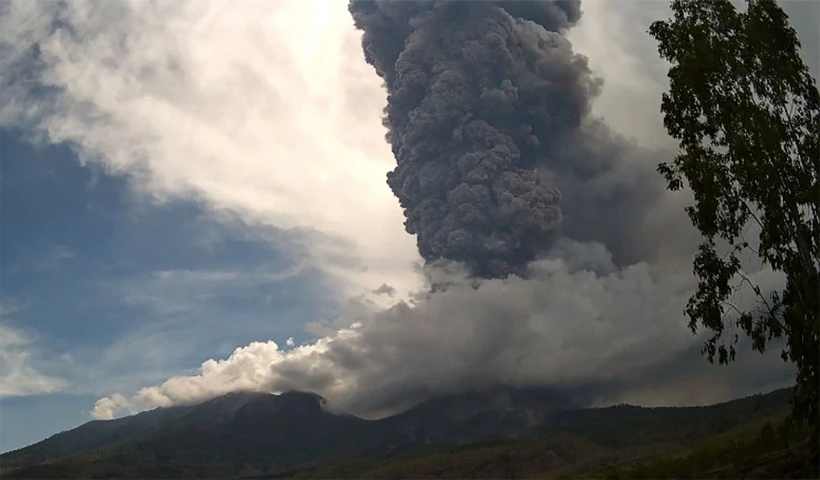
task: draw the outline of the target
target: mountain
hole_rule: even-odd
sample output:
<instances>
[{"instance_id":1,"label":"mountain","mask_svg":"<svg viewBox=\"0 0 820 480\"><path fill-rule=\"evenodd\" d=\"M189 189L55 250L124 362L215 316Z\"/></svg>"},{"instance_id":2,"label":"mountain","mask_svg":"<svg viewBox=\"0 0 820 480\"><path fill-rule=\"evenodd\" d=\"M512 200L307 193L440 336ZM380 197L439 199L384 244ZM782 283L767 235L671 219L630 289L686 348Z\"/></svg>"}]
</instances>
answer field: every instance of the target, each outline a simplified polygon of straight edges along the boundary
<instances>
[{"instance_id":1,"label":"mountain","mask_svg":"<svg viewBox=\"0 0 820 480\"><path fill-rule=\"evenodd\" d=\"M385 420L384 424L398 435L399 442L425 445L448 444L463 444L494 436L515 438L534 434L537 428L550 424L557 415L579 409L573 403L549 390L534 388L504 387L495 387L486 389L457 394L436 396L405 412Z\"/></svg>"},{"instance_id":2,"label":"mountain","mask_svg":"<svg viewBox=\"0 0 820 480\"><path fill-rule=\"evenodd\" d=\"M788 409L788 390L783 390L715 406L695 408L648 408L620 406L603 409L581 409L543 389L495 388L482 391L434 397L405 412L385 419L372 421L328 411L321 396L301 391L276 395L260 393L231 393L194 406L163 408L116 420L94 421L22 449L0 455L0 472L3 478L125 478L148 477L176 478L217 477L257 477L282 475L299 470L312 470L344 458L372 460L452 445L468 445L479 440L529 438L563 435L606 449L633 447L648 443L684 443L748 422L750 418L784 414Z\"/></svg>"},{"instance_id":3,"label":"mountain","mask_svg":"<svg viewBox=\"0 0 820 480\"><path fill-rule=\"evenodd\" d=\"M180 476L173 471L198 471L198 464L225 471L243 468L246 464L274 471L319 461L351 455L368 454L368 445L374 443L372 423L357 417L327 413L322 397L310 393L292 392L280 395L241 392L224 395L194 406L163 408L112 421L92 421L73 430L58 434L31 446L1 456L4 479L12 467L51 465L56 463L80 465L82 471L100 469L108 476L129 476L132 470L111 472L107 464L136 466L138 472L152 472L155 466L165 466L171 476ZM39 475L26 473L26 477Z\"/></svg>"}]
</instances>

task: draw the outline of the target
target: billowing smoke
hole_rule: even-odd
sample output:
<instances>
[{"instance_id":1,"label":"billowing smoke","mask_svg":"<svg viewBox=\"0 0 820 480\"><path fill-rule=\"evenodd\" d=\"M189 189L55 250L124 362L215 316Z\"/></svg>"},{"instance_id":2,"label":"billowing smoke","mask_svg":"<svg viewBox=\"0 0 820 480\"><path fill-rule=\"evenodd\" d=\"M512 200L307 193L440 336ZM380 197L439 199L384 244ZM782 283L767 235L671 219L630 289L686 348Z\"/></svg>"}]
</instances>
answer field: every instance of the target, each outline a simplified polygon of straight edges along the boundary
<instances>
[{"instance_id":1,"label":"billowing smoke","mask_svg":"<svg viewBox=\"0 0 820 480\"><path fill-rule=\"evenodd\" d=\"M102 163L111 172L131 173L139 190L165 197L199 201L221 214L235 211L241 220L285 229L307 229L306 245L324 271L350 272L379 301L357 300L308 330L318 338L298 346L268 342L237 348L228 358L206 360L200 370L147 387L131 396L111 395L98 401L94 414L100 418L153 407L193 403L235 390L316 391L330 406L370 417L396 411L432 395L507 384L585 391L587 403L651 397L654 403L702 403L762 389L794 374L772 369L768 380L755 367L754 375L708 368L681 313L695 282L689 271L698 239L681 210L687 200L664 192L662 180L654 171L658 162L669 158L626 141L589 112L601 84L564 36L580 16L578 1L357 1L346 4L304 1L250 2L247 9L224 8L225 1L121 2L0 2L0 83L7 80L0 125L31 126L34 133L53 143L68 141L90 162ZM364 56L383 80L389 99L384 114L397 164L388 178L428 264L420 288L408 265L418 258L410 236L400 230L401 215L382 176L394 166L379 134L378 113L385 101L377 76L362 60L359 33L352 29L350 13L363 34ZM773 289L783 281L765 270L755 282ZM211 319L233 335L234 318ZM603 23L616 44L619 22ZM108 390L97 378L87 381L94 389ZM740 297L737 306L756 298L752 292ZM629 122L631 111L609 117ZM439 284L451 285L445 292L429 288Z\"/></svg>"},{"instance_id":2,"label":"billowing smoke","mask_svg":"<svg viewBox=\"0 0 820 480\"><path fill-rule=\"evenodd\" d=\"M447 275L452 287L388 309L355 302L317 342L285 349L272 342L250 344L222 360L206 360L196 374L173 378L128 397L116 395L98 400L93 413L98 419L160 406L192 404L235 390L282 391L301 390L316 392L326 398L331 408L370 418L398 412L434 395L463 392L501 385L540 386L571 394L581 404L639 401L654 404L700 404L729 399L770 385L783 386L793 371L773 354L766 363L758 356L745 355L729 369L708 368L680 312L693 286L691 276L683 270L657 278L649 265L641 263L622 269L616 268L602 248L558 240L558 258L547 258L530 263L530 278L467 279L457 270L434 269L438 275ZM754 278L763 287L778 283L778 276L767 270ZM745 302L754 301L754 295L745 295ZM600 275L589 270L611 272Z\"/></svg>"},{"instance_id":3,"label":"billowing smoke","mask_svg":"<svg viewBox=\"0 0 820 480\"><path fill-rule=\"evenodd\" d=\"M417 236L419 251L427 261L442 258L464 262L474 275L491 278L525 274L525 265L535 259L562 233L562 204L569 201L569 208L585 200L574 193L563 203L560 189L602 189L605 185L587 185L610 173L617 159L617 139L609 138L605 127L586 121L601 82L592 75L585 57L576 54L562 33L580 19L579 0L501 1L393 1L351 0L349 7L357 28L364 31L362 43L366 59L383 79L388 93L384 121L397 165L388 175L388 184L404 208L406 231ZM583 229L570 219L568 233L583 237ZM587 200L583 210L595 207ZM595 198L596 192L579 194Z\"/></svg>"}]
</instances>

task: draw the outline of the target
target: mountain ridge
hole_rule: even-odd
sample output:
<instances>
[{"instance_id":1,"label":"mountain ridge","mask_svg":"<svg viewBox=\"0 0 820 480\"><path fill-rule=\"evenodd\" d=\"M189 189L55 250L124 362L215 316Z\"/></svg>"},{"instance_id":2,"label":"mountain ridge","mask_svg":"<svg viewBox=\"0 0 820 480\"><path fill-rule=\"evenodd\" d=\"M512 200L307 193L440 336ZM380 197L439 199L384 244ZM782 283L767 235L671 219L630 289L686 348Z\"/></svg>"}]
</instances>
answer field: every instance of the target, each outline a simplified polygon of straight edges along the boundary
<instances>
[{"instance_id":1,"label":"mountain ridge","mask_svg":"<svg viewBox=\"0 0 820 480\"><path fill-rule=\"evenodd\" d=\"M329 411L320 395L306 392L290 392L279 395L254 392L234 392L195 405L160 408L115 420L93 421L24 448L1 454L3 478L41 478L43 469L53 469L64 477L71 475L70 467L91 478L116 477L211 475L233 477L244 471L267 474L314 467L343 458L380 458L439 445L464 445L490 438L533 438L563 431L606 445L630 445L642 442L628 431L634 427L636 431L654 431L658 425L670 426L686 442L707 432L741 422L744 414L785 411L788 406L788 389L707 407L680 407L650 408L627 405L585 410L544 389L509 388L434 397L401 413L383 419L370 420Z\"/></svg>"}]
</instances>

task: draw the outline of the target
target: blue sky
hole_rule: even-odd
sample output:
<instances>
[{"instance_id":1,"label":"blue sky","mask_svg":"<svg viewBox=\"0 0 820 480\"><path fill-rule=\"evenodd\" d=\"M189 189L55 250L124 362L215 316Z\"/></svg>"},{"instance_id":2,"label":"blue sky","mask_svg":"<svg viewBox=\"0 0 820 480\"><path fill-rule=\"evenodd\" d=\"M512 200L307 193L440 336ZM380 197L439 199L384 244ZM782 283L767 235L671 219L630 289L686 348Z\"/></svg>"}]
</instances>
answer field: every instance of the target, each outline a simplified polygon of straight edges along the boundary
<instances>
[{"instance_id":1,"label":"blue sky","mask_svg":"<svg viewBox=\"0 0 820 480\"><path fill-rule=\"evenodd\" d=\"M358 41L342 4L336 4L329 18L322 2L258 2L239 13L220 0L206 3L99 3L87 13L82 5L51 2L9 2L0 13L0 82L5 88L0 109L1 212L0 239L2 330L2 429L0 450L12 449L90 419L96 400L120 393L129 395L173 377L195 373L206 359L226 359L239 347L274 340L283 349L306 342L333 325L349 300L388 283L406 293L417 287L415 241L403 232L401 210L383 180L392 160L379 122L382 98L380 83L361 59ZM306 30L287 20L299 16L311 18L329 34L317 41L294 42ZM329 61L288 65L311 50ZM239 387L232 382L209 381L206 393ZM248 372L230 365L226 369L239 382ZM322 65L328 66L320 83L307 83ZM268 360L261 358L249 370L267 372ZM112 54L110 46L134 47ZM349 98L339 92L340 86L352 92ZM137 408L156 407L153 399Z\"/></svg>"},{"instance_id":2,"label":"blue sky","mask_svg":"<svg viewBox=\"0 0 820 480\"><path fill-rule=\"evenodd\" d=\"M774 355L716 373L706 367L680 313L691 286L691 259L696 243L678 197L667 195L650 211L659 242L668 242L664 257L600 275L573 270L573 254L607 259L601 245L570 245L531 282L485 282L480 290L455 288L428 301L413 296L423 285L414 238L404 232L402 212L384 180L394 161L380 121L386 98L379 79L365 62L344 1L249 0L238 10L227 0L99 2L86 11L84 2L19 1L0 13L0 83L4 88L0 123L0 452L17 448L88 421L165 405L190 403L234 389L311 389L353 412L368 399L373 409L419 394L482 381L605 383L618 394L597 400L700 404L787 384L792 374ZM593 109L615 132L667 153L676 145L665 135L659 112L660 95L666 88L666 68L645 30L651 21L667 15L666 1L585 1L584 19L568 36L606 83ZM804 57L817 73L819 3L796 0L786 3L806 47ZM777 287L778 277L765 269L753 272L762 284ZM384 283L395 289L395 295L373 293ZM409 303L386 311L400 299Z\"/></svg>"},{"instance_id":3,"label":"blue sky","mask_svg":"<svg viewBox=\"0 0 820 480\"><path fill-rule=\"evenodd\" d=\"M71 382L58 396L38 395L2 401L2 450L14 448L85 421L96 397L120 390L133 390L196 366L210 356L222 357L254 340L307 340L303 327L305 319L319 319L328 305L322 305L318 278L307 271L296 272L294 260L275 252L269 239L277 231L260 232L238 222L227 224L213 220L194 203L179 201L157 204L134 195L126 177L109 175L95 165L83 166L71 149L64 146L36 148L22 139L19 131L3 129L0 144L3 171L0 175L0 223L2 306L11 313L3 315L3 325L35 336L33 361L39 372Z\"/></svg>"}]
</instances>

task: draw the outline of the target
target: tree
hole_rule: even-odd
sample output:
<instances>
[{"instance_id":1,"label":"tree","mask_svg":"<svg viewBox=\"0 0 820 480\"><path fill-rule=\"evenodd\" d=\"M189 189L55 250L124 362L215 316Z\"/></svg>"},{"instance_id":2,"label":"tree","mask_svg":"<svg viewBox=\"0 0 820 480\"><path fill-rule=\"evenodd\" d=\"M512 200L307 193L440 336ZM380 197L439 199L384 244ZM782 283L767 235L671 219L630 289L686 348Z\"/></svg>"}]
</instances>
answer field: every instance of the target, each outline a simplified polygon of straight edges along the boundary
<instances>
[{"instance_id":1,"label":"tree","mask_svg":"<svg viewBox=\"0 0 820 480\"><path fill-rule=\"evenodd\" d=\"M685 309L694 334L701 326L713 333L702 348L710 362L727 363L735 359L738 334L726 335L727 329L737 327L751 338L754 349L763 352L771 339L784 339L783 359L797 366L793 417L818 429L818 366L820 350L820 165L820 99L815 82L799 55L800 44L787 16L773 0L750 0L744 12L736 9L729 0L673 0L673 18L652 23L649 32L658 42L660 56L670 62L669 91L662 96L665 129L679 142L680 152L673 160L657 167L673 191L689 185L695 200L685 211L704 237L692 264L699 284ZM750 254L784 276L783 289L764 292L747 273L740 259ZM756 295L757 306L744 309L732 303L738 289L747 289Z\"/></svg>"}]
</instances>

